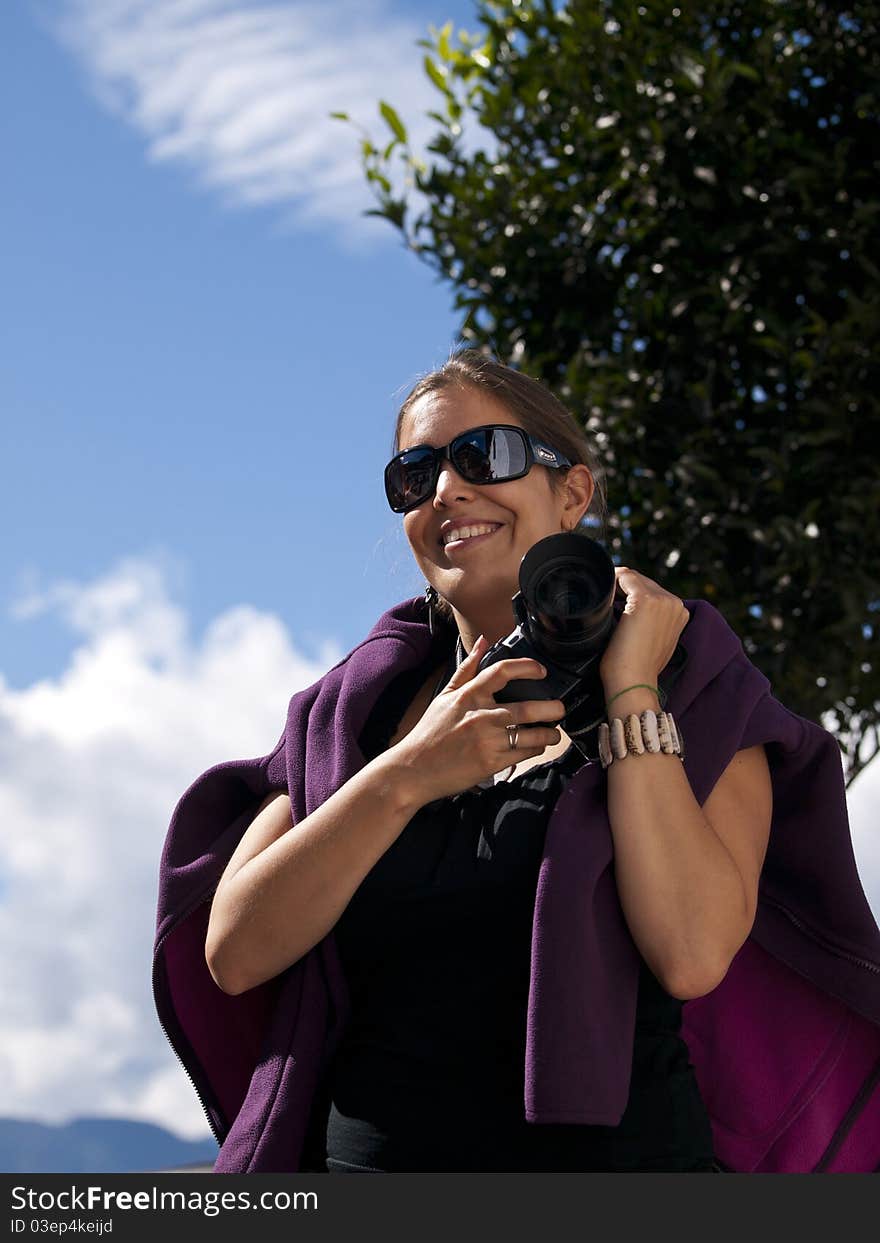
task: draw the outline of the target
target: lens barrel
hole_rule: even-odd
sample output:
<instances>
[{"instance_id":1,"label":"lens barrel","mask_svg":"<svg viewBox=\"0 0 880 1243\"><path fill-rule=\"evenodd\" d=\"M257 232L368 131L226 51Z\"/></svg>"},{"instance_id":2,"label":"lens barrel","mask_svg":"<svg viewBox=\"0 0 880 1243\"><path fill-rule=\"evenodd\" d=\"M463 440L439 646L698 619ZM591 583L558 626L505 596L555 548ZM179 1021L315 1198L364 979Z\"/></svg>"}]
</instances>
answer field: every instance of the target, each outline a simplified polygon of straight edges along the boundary
<instances>
[{"instance_id":1,"label":"lens barrel","mask_svg":"<svg viewBox=\"0 0 880 1243\"><path fill-rule=\"evenodd\" d=\"M538 541L522 559L519 575L522 606L533 641L550 659L557 659L563 664L580 663L587 657L603 649L613 626L612 606L616 589L614 565L605 549L587 536L561 532Z\"/></svg>"}]
</instances>

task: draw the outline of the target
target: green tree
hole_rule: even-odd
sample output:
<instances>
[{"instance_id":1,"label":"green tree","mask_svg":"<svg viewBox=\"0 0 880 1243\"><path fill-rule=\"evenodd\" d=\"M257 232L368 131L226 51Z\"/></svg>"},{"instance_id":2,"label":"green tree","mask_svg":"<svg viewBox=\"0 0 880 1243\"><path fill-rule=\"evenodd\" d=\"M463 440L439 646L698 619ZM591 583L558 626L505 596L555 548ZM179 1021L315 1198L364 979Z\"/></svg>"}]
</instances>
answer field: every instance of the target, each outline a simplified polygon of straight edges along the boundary
<instances>
[{"instance_id":1,"label":"green tree","mask_svg":"<svg viewBox=\"0 0 880 1243\"><path fill-rule=\"evenodd\" d=\"M365 136L361 156L381 215L393 223L409 246L453 287L463 338L548 383L584 422L604 456L610 505L606 541L613 555L685 595L709 598L723 611L782 700L813 720L832 710L849 782L878 751L880 580L877 557L880 518L877 223L878 7L870 2L850 10L818 0L718 0L679 6L657 0L573 0L564 6L541 0L479 1L476 33L432 30L423 63L440 96L427 162L409 148L406 127L390 104L381 105L392 139L382 149Z\"/></svg>"}]
</instances>

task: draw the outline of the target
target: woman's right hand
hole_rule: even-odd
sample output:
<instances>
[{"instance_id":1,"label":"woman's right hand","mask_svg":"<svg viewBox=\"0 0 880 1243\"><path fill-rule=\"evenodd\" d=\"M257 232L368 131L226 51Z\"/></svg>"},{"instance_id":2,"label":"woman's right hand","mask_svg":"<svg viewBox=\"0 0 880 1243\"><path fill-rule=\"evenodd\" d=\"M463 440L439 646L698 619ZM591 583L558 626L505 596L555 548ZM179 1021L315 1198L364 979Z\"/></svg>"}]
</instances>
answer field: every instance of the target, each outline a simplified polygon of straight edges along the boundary
<instances>
[{"instance_id":1,"label":"woman's right hand","mask_svg":"<svg viewBox=\"0 0 880 1243\"><path fill-rule=\"evenodd\" d=\"M526 658L501 660L478 673L479 662L490 647L482 635L410 732L390 750L398 757L419 801L424 804L462 791L524 759L541 755L547 746L560 742L560 730L535 723L564 719L565 705L559 700L531 700L499 705L493 695L513 679L542 679L547 674L538 661ZM507 725L520 726L516 749L510 747Z\"/></svg>"}]
</instances>

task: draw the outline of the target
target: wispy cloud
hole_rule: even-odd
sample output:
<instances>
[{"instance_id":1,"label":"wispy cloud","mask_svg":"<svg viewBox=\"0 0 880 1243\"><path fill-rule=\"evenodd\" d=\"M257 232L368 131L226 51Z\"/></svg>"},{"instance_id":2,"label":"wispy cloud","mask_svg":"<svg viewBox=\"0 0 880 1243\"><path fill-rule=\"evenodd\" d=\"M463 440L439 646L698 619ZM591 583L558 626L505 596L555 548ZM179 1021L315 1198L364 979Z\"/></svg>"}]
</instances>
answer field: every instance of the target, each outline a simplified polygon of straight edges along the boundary
<instances>
[{"instance_id":1,"label":"wispy cloud","mask_svg":"<svg viewBox=\"0 0 880 1243\"><path fill-rule=\"evenodd\" d=\"M288 697L310 683L343 654L330 644L316 662L298 653L280 619L244 606L218 616L197 643L190 638L185 613L168 596L165 566L133 558L92 583L61 583L31 594L18 611L22 619L52 609L80 638L63 675L14 691L0 678L0 1092L0 1113L60 1122L80 1113L138 1117L185 1135L206 1135L209 1129L190 1085L158 1025L150 989L158 862L170 815L179 796L199 772L223 759L266 754L283 730Z\"/></svg>"},{"instance_id":2,"label":"wispy cloud","mask_svg":"<svg viewBox=\"0 0 880 1243\"><path fill-rule=\"evenodd\" d=\"M436 126L424 114L437 106L438 95L425 78L416 41L428 32L413 19L396 14L390 0L335 0L322 4L302 2L250 3L246 0L63 0L63 13L53 28L81 61L99 100L143 135L150 160L179 162L234 204L284 206L298 223L329 224L349 242L382 231L365 223L359 212L372 204L360 170L358 138L352 127L329 118L330 111L343 110L381 137L386 131L377 114L377 100L387 98L409 122L415 148L420 149Z\"/></svg>"}]
</instances>

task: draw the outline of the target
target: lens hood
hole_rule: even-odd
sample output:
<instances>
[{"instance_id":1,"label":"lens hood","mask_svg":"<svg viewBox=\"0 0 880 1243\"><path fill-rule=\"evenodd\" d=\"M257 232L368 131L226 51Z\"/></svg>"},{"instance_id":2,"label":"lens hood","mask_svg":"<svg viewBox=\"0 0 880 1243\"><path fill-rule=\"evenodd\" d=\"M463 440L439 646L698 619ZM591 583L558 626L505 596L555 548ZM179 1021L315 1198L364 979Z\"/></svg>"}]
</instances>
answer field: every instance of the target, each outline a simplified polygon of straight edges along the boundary
<instances>
[{"instance_id":1,"label":"lens hood","mask_svg":"<svg viewBox=\"0 0 880 1243\"><path fill-rule=\"evenodd\" d=\"M534 642L551 657L556 656L562 661L603 647L613 625L612 605L617 587L613 562L603 547L589 537L571 533L558 533L538 541L523 557L519 572L519 584L523 610Z\"/></svg>"}]
</instances>

